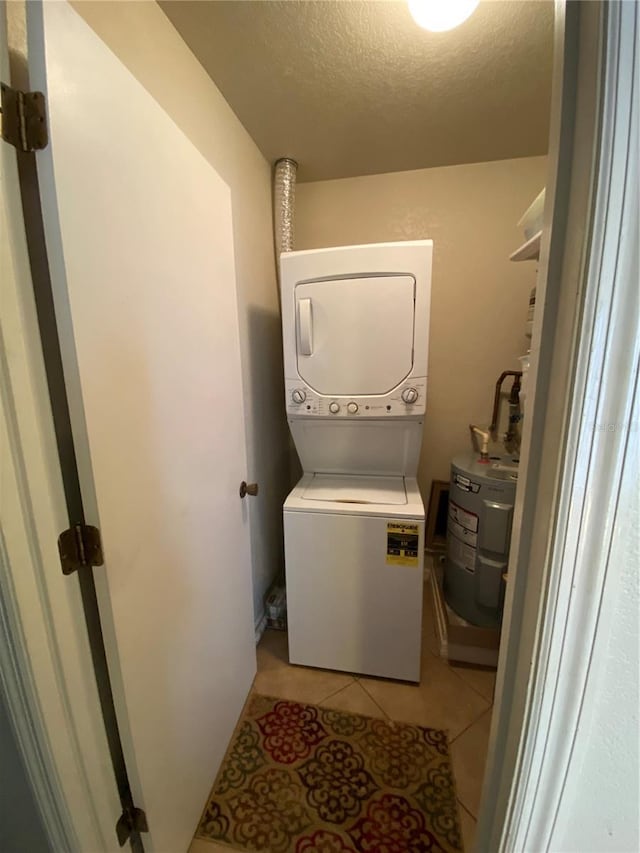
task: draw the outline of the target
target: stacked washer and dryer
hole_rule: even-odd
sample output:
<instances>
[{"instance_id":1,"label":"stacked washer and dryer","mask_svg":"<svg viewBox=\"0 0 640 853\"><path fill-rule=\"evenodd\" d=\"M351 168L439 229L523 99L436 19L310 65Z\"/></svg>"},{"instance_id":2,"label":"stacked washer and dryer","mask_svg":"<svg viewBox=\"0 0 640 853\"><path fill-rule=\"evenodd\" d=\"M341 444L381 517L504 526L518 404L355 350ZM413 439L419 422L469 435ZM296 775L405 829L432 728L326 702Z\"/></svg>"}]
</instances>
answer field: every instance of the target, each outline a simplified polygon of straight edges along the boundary
<instances>
[{"instance_id":1,"label":"stacked washer and dryer","mask_svg":"<svg viewBox=\"0 0 640 853\"><path fill-rule=\"evenodd\" d=\"M290 662L297 664L414 681L420 680L424 541L424 507L416 480L426 402L432 242L427 240L291 252L280 255L286 408L290 428L304 474L284 503L285 558Z\"/></svg>"}]
</instances>

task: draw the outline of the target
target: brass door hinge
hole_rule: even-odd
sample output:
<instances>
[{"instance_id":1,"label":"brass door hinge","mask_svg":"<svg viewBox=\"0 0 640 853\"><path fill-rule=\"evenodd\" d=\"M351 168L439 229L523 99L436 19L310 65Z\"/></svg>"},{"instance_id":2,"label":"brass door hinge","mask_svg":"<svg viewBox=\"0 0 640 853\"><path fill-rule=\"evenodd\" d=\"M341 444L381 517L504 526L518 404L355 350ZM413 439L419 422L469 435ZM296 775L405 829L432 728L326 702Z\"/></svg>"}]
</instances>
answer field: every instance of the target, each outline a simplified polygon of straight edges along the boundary
<instances>
[{"instance_id":1,"label":"brass door hinge","mask_svg":"<svg viewBox=\"0 0 640 853\"><path fill-rule=\"evenodd\" d=\"M103 557L100 533L99 529L93 526L84 524L76 524L61 533L58 539L58 546L62 567L63 574L68 575L81 568L86 567L103 565Z\"/></svg>"},{"instance_id":2,"label":"brass door hinge","mask_svg":"<svg viewBox=\"0 0 640 853\"><path fill-rule=\"evenodd\" d=\"M46 116L45 98L42 92L25 92L12 88L2 81L0 85L1 95L1 134L3 139L22 152L29 152L45 148L48 143L48 132Z\"/></svg>"}]
</instances>

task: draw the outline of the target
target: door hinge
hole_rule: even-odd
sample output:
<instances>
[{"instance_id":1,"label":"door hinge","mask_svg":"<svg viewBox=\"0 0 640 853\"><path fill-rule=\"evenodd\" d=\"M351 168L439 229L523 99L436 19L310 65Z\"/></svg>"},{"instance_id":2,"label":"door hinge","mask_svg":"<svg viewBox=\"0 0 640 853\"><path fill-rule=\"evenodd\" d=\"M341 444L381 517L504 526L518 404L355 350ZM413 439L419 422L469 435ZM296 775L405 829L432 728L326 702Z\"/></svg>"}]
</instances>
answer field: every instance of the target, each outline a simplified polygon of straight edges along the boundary
<instances>
[{"instance_id":1,"label":"door hinge","mask_svg":"<svg viewBox=\"0 0 640 853\"><path fill-rule=\"evenodd\" d=\"M144 811L136 807L132 806L125 809L116 824L116 832L119 843L121 847L124 845L134 832L137 833L148 832L148 825L146 816Z\"/></svg>"},{"instance_id":2,"label":"door hinge","mask_svg":"<svg viewBox=\"0 0 640 853\"><path fill-rule=\"evenodd\" d=\"M22 152L29 152L45 148L48 143L48 134L45 103L45 98L42 92L26 92L14 89L3 82L0 84L1 94L1 134L3 139Z\"/></svg>"},{"instance_id":3,"label":"door hinge","mask_svg":"<svg viewBox=\"0 0 640 853\"><path fill-rule=\"evenodd\" d=\"M104 561L103 557L101 539L99 529L93 526L84 524L76 524L61 533L58 539L58 546L62 567L63 574L68 575L81 568L102 565Z\"/></svg>"}]
</instances>

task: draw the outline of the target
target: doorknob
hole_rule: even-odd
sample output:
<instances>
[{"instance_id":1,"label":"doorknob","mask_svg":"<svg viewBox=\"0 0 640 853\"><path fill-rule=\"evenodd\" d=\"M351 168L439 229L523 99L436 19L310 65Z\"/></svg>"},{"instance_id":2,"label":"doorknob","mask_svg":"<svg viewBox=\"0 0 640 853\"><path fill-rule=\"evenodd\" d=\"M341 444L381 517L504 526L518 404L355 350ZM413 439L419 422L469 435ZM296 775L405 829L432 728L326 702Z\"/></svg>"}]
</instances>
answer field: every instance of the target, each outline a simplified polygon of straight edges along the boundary
<instances>
[{"instance_id":1,"label":"doorknob","mask_svg":"<svg viewBox=\"0 0 640 853\"><path fill-rule=\"evenodd\" d=\"M258 495L258 483L252 483L248 484L243 480L240 485L239 492L240 498L243 498L247 495L254 496Z\"/></svg>"}]
</instances>

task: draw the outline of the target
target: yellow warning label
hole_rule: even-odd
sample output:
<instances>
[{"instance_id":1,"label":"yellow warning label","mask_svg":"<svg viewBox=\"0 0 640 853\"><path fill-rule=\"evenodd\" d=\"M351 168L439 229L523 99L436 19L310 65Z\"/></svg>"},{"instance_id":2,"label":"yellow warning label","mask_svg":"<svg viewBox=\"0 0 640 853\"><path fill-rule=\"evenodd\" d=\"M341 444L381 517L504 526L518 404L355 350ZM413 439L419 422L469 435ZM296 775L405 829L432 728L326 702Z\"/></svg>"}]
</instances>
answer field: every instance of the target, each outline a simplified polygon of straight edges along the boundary
<instances>
[{"instance_id":1,"label":"yellow warning label","mask_svg":"<svg viewBox=\"0 0 640 853\"><path fill-rule=\"evenodd\" d=\"M387 523L387 544L386 563L391 565L418 566L419 544L419 529L417 524Z\"/></svg>"}]
</instances>

